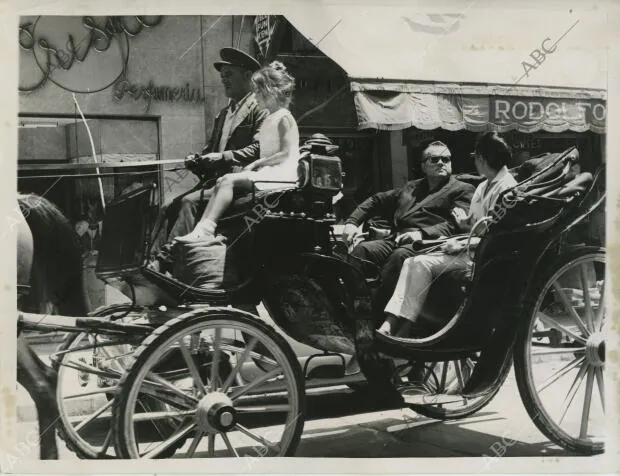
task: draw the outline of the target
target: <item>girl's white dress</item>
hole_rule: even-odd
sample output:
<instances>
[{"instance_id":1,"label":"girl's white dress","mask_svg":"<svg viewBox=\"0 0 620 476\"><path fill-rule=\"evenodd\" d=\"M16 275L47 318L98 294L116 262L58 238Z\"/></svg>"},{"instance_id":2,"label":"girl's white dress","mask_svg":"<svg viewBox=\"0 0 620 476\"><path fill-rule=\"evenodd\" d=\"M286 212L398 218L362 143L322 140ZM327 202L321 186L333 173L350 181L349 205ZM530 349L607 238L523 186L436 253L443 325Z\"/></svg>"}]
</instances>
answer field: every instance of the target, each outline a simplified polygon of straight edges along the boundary
<instances>
[{"instance_id":1,"label":"girl's white dress","mask_svg":"<svg viewBox=\"0 0 620 476\"><path fill-rule=\"evenodd\" d=\"M287 108L281 108L266 117L261 126L259 133L260 157L263 158L269 157L282 150L284 138L280 136L278 125L281 119L286 116L290 117L293 126L288 133L293 135L292 141L295 146L288 156L280 163L276 165L268 165L251 172L249 178L255 182L255 187L259 190L280 189L294 186L294 184L274 183L261 183L259 180L296 182L297 178L297 168L299 156L299 131L295 120L290 112Z\"/></svg>"}]
</instances>

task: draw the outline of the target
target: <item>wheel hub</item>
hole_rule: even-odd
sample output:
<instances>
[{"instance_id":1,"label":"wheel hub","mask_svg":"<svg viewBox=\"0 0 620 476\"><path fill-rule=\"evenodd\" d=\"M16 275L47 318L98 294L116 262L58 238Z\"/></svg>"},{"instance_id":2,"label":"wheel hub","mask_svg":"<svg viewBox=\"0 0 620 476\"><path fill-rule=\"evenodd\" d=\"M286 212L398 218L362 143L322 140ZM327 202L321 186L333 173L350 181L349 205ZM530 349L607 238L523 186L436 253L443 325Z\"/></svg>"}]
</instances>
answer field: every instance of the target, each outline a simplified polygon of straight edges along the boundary
<instances>
[{"instance_id":1,"label":"wheel hub","mask_svg":"<svg viewBox=\"0 0 620 476\"><path fill-rule=\"evenodd\" d=\"M599 332L592 334L588 339L586 343L585 350L586 359L587 363L595 367L602 367L605 362L605 342L603 334Z\"/></svg>"},{"instance_id":2,"label":"wheel hub","mask_svg":"<svg viewBox=\"0 0 620 476\"><path fill-rule=\"evenodd\" d=\"M213 433L226 432L233 428L236 424L236 412L230 398L223 393L217 392L206 394L198 403L195 418L199 430L206 433Z\"/></svg>"}]
</instances>

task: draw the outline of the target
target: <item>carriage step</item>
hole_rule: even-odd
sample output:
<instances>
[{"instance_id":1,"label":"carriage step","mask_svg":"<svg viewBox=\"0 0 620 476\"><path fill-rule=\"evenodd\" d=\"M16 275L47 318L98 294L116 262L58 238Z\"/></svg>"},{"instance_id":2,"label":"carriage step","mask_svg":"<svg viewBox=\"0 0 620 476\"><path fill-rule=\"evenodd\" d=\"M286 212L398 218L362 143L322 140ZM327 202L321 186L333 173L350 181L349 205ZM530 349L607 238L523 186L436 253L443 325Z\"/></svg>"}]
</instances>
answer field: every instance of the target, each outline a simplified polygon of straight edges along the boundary
<instances>
[{"instance_id":1,"label":"carriage step","mask_svg":"<svg viewBox=\"0 0 620 476\"><path fill-rule=\"evenodd\" d=\"M334 379L343 378L345 374L345 368L343 365L333 364L321 364L311 369L306 375L306 380L323 379Z\"/></svg>"}]
</instances>

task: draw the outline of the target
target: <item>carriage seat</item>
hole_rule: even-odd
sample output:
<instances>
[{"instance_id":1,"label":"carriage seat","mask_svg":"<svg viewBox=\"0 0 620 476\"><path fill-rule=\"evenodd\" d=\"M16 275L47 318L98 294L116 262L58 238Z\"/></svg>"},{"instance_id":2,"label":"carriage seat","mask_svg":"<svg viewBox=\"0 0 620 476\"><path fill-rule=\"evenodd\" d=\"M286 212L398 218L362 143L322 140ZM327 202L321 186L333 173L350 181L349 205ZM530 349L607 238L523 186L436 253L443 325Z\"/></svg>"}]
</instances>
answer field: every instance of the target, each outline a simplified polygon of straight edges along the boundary
<instances>
[{"instance_id":1,"label":"carriage seat","mask_svg":"<svg viewBox=\"0 0 620 476\"><path fill-rule=\"evenodd\" d=\"M284 184L276 189L268 190L256 190L252 193L248 193L235 199L222 216L219 221L227 221L247 215L253 211L257 216L261 216L265 209L269 210L274 208L277 204L282 194L289 190L293 190L297 188L296 184Z\"/></svg>"}]
</instances>

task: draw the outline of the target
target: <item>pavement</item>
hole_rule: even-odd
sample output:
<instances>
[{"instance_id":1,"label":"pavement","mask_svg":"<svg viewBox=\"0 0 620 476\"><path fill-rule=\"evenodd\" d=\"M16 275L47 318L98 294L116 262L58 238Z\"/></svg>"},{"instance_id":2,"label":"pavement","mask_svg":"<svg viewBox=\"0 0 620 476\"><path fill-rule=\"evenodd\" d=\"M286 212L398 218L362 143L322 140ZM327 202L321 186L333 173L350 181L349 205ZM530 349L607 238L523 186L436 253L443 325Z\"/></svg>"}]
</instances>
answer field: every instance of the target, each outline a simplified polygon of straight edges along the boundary
<instances>
[{"instance_id":1,"label":"pavement","mask_svg":"<svg viewBox=\"0 0 620 476\"><path fill-rule=\"evenodd\" d=\"M471 417L456 421L442 422L421 416L408 409L384 409L370 406L341 379L319 379L307 381L308 393L304 432L295 456L306 457L349 457L353 458L414 457L460 457L485 456L485 465L501 456L572 456L570 453L549 442L533 424L523 405L512 372L498 394L489 405ZM37 429L35 408L28 394L18 386L18 442ZM77 417L94 412L105 402L105 396L100 393L70 400L66 406L70 415ZM96 378L91 377L87 385L83 388L74 370L60 376L64 395L80 394L97 389ZM548 408L556 407L560 410L573 377L569 376L561 383L552 387L542 395ZM566 364L570 355L538 358L545 376ZM46 360L59 344L40 342L35 345L35 350ZM579 427L581 402L577 402L576 408L567 414L566 424L572 427ZM292 345L297 355L308 355L316 351L293 340ZM77 459L75 455L59 440L60 459ZM267 415L259 424L261 431L270 432L275 426ZM101 438L105 436L107 421L105 413L100 425L93 425L93 432L101 431ZM90 351L74 357L90 357ZM359 376L350 378L352 382L360 382ZM598 404L598 393L592 396ZM29 454L29 460L37 455Z\"/></svg>"},{"instance_id":2,"label":"pavement","mask_svg":"<svg viewBox=\"0 0 620 476\"><path fill-rule=\"evenodd\" d=\"M352 458L456 458L479 457L480 471L492 471L492 465L499 457L557 457L574 455L551 443L535 427L520 401L512 373L501 391L488 406L472 416L458 421L442 422L421 416L408 409L388 410L366 408L353 391L341 386L321 391L308 397L306 421L301 441L295 456L299 457ZM22 422L18 428L18 438L36 429L36 422ZM60 458L67 460L78 459L59 439ZM603 456L587 457L588 464L596 466ZM271 431L268 425L262 431Z\"/></svg>"}]
</instances>

